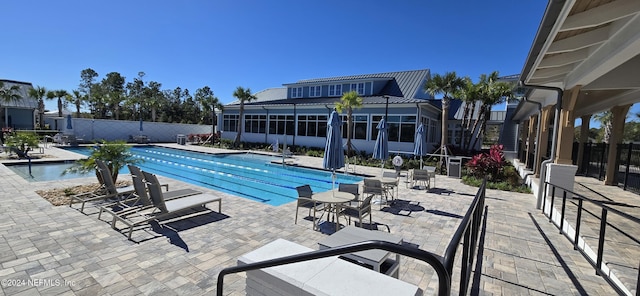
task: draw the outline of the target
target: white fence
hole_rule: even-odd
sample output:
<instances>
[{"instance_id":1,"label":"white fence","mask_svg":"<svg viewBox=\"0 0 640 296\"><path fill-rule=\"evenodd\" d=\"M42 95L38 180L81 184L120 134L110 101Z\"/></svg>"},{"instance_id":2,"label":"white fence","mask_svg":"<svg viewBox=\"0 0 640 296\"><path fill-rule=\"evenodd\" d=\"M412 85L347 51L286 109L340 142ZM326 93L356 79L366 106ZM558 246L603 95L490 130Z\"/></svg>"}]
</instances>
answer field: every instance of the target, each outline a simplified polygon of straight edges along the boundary
<instances>
[{"instance_id":1,"label":"white fence","mask_svg":"<svg viewBox=\"0 0 640 296\"><path fill-rule=\"evenodd\" d=\"M58 121L57 125L60 131L66 135L74 135L79 142L91 142L103 140L113 141L114 140L131 140L133 137L144 136L151 142L176 142L177 135L200 134L207 134L212 132L212 125L206 125L153 122L143 122L141 127L140 121L130 121L99 119L71 118L71 129L68 129L68 118L51 118L46 121L50 126L55 127L54 120Z\"/></svg>"}]
</instances>

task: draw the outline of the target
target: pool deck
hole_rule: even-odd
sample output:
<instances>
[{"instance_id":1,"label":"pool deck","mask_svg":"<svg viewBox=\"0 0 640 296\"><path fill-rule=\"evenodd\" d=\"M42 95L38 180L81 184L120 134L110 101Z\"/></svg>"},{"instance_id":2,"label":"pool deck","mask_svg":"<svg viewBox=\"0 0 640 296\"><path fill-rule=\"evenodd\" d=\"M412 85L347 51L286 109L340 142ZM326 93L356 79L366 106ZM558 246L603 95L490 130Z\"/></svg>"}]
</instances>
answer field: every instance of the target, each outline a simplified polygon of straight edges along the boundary
<instances>
[{"instance_id":1,"label":"pool deck","mask_svg":"<svg viewBox=\"0 0 640 296\"><path fill-rule=\"evenodd\" d=\"M309 219L300 219L294 224L295 203L275 207L199 187L203 191L215 193L223 198L222 213L206 211L191 218L168 223L161 227L155 224L133 232L133 242L120 232L112 229L106 221L97 219L97 209L89 207L88 215L66 206L55 207L38 195L35 190L96 182L94 177L54 182L30 183L0 165L0 295L211 295L215 292L217 276L221 269L236 265L238 257L279 238L286 239L317 250L317 243L331 232L330 224L315 232ZM480 237L485 246L477 251L483 260L475 265L473 277L477 280L472 288L473 295L612 295L617 294L596 272L535 206L534 195L487 190L485 230ZM373 206L373 227L402 237L405 242L441 256L478 188L461 184L459 179L437 175L436 188L430 191L410 189L400 183L398 206L380 208ZM417 260L402 258L399 279L420 286L428 296L437 290L437 277L429 266ZM225 279L225 295L245 295L244 275L232 275ZM76 159L80 155L55 148L47 148L44 153L60 159ZM322 158L294 156L299 165L322 168ZM230 152L226 150L187 145L168 144L164 146L218 153ZM161 177L160 181L169 183L171 189L192 188L197 186ZM380 176L380 169L357 166L356 173ZM303 218L307 212L301 208Z\"/></svg>"}]
</instances>

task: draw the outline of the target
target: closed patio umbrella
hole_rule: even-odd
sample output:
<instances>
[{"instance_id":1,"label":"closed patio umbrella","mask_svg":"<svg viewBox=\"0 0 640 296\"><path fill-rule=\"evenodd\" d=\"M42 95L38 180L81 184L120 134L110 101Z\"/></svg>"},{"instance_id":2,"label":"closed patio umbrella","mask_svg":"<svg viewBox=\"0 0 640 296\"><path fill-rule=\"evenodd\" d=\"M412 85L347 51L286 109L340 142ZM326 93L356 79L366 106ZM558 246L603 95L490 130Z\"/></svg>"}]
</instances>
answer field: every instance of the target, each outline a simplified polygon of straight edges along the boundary
<instances>
[{"instance_id":1,"label":"closed patio umbrella","mask_svg":"<svg viewBox=\"0 0 640 296\"><path fill-rule=\"evenodd\" d=\"M139 131L142 132L143 130L143 121L141 116L139 126Z\"/></svg>"},{"instance_id":2,"label":"closed patio umbrella","mask_svg":"<svg viewBox=\"0 0 640 296\"><path fill-rule=\"evenodd\" d=\"M425 140L426 141L424 125L421 122L415 133L414 146L414 155L416 156L420 155L420 169L424 168L423 167L423 160L422 156L424 155Z\"/></svg>"},{"instance_id":3,"label":"closed patio umbrella","mask_svg":"<svg viewBox=\"0 0 640 296\"><path fill-rule=\"evenodd\" d=\"M72 125L72 118L70 114L68 115L67 116L66 125L66 129L69 130L73 128Z\"/></svg>"},{"instance_id":4,"label":"closed patio umbrella","mask_svg":"<svg viewBox=\"0 0 640 296\"><path fill-rule=\"evenodd\" d=\"M324 152L323 165L324 169L332 169L332 189L335 189L335 170L344 167L344 157L342 141L341 128L342 123L337 111L334 110L330 116L327 128L326 144Z\"/></svg>"},{"instance_id":5,"label":"closed patio umbrella","mask_svg":"<svg viewBox=\"0 0 640 296\"><path fill-rule=\"evenodd\" d=\"M384 167L384 161L389 157L388 146L388 136L387 129L386 118L382 118L382 119L377 126L378 132L373 152L373 159L379 159L383 162L381 164L383 171Z\"/></svg>"}]
</instances>

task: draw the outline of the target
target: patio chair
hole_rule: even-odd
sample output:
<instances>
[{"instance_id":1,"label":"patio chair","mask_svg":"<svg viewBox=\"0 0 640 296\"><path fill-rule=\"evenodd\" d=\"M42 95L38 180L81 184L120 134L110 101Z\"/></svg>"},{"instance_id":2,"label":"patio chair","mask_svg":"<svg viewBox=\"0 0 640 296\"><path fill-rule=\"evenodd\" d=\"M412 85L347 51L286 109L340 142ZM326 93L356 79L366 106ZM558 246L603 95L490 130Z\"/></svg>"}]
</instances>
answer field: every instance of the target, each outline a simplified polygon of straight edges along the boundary
<instances>
[{"instance_id":1,"label":"patio chair","mask_svg":"<svg viewBox=\"0 0 640 296\"><path fill-rule=\"evenodd\" d=\"M369 224L372 225L372 220L371 201L374 195L368 195L364 200L360 201L358 205L352 206L343 206L343 210L342 210L341 214L348 217L348 222L350 226L351 222L351 217L359 219L359 224L362 229L362 225L363 226L362 222L365 217L369 216Z\"/></svg>"},{"instance_id":2,"label":"patio chair","mask_svg":"<svg viewBox=\"0 0 640 296\"><path fill-rule=\"evenodd\" d=\"M436 174L436 167L434 166L423 166L423 169L427 171L429 179L434 179L432 184L430 180L429 181L429 188L435 188Z\"/></svg>"},{"instance_id":3,"label":"patio chair","mask_svg":"<svg viewBox=\"0 0 640 296\"><path fill-rule=\"evenodd\" d=\"M421 183L428 189L429 189L430 183L430 175L429 171L420 169L414 169L411 174L412 178L411 179L411 186L412 188L416 186L416 184Z\"/></svg>"},{"instance_id":4,"label":"patio chair","mask_svg":"<svg viewBox=\"0 0 640 296\"><path fill-rule=\"evenodd\" d=\"M129 204L117 203L101 206L100 211L97 218L100 219L103 212L109 212L112 216L119 215L125 215L133 211L138 211L153 206L151 199L149 197L143 174L139 167L132 165L128 165L129 170L131 173L134 190L133 196L135 200ZM179 198L191 195L202 194L202 192L194 189L178 189L180 190L167 191L163 193L164 201ZM167 185L167 189L169 184L162 184L161 186ZM119 210L114 210L114 208L118 208L120 204Z\"/></svg>"},{"instance_id":5,"label":"patio chair","mask_svg":"<svg viewBox=\"0 0 640 296\"><path fill-rule=\"evenodd\" d=\"M385 191L380 180L376 179L364 179L364 183L363 194L371 196L371 197L378 196L380 197L379 202L381 208L382 203L382 199L384 196L386 201L386 196Z\"/></svg>"},{"instance_id":6,"label":"patio chair","mask_svg":"<svg viewBox=\"0 0 640 296\"><path fill-rule=\"evenodd\" d=\"M151 207L139 210L135 210L123 215L114 215L114 219L111 227L115 229L116 222L120 221L128 226L128 232L127 236L130 240L134 227L136 226L148 223L151 221L159 221L173 215L177 215L184 210L207 206L205 205L214 202L218 202L218 212L221 212L221 205L222 199L214 195L205 193L186 196L169 200L165 200L159 183L156 176L150 173L144 171L142 172L148 188L148 192L152 203Z\"/></svg>"},{"instance_id":7,"label":"patio chair","mask_svg":"<svg viewBox=\"0 0 640 296\"><path fill-rule=\"evenodd\" d=\"M294 224L297 224L298 213L300 208L308 208L309 212L308 216L311 216L311 210L313 210L313 218L314 226L315 228L316 211L324 209L324 205L313 200L312 197L313 192L310 185L302 185L295 188L297 189L298 195Z\"/></svg>"},{"instance_id":8,"label":"patio chair","mask_svg":"<svg viewBox=\"0 0 640 296\"><path fill-rule=\"evenodd\" d=\"M353 201L349 202L349 206L358 205L360 201L359 198L359 184L350 184L340 183L339 186L338 191L350 193L354 195L354 197Z\"/></svg>"},{"instance_id":9,"label":"patio chair","mask_svg":"<svg viewBox=\"0 0 640 296\"><path fill-rule=\"evenodd\" d=\"M384 171L383 174L383 179L395 179L395 182L391 183L387 182L382 183L385 190L385 195L390 196L393 201L397 193L399 182L399 174L396 172L392 172ZM394 194L394 189L396 192L396 194Z\"/></svg>"}]
</instances>

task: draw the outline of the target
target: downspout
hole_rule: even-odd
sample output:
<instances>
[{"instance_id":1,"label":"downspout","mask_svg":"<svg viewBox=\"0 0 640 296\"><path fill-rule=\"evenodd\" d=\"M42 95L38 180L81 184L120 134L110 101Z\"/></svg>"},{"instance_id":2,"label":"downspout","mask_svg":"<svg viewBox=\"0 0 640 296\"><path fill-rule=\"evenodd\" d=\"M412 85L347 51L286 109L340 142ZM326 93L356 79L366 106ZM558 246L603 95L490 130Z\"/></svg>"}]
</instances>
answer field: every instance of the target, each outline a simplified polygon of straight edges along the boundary
<instances>
[{"instance_id":1,"label":"downspout","mask_svg":"<svg viewBox=\"0 0 640 296\"><path fill-rule=\"evenodd\" d=\"M544 188L543 183L546 178L546 171L547 170L543 169L546 165L555 162L555 157L557 142L557 138L559 126L559 121L560 113L562 109L562 99L564 90L558 87L553 87L538 85L526 85L523 81L519 81L519 85L527 88L547 90L553 91L557 92L557 97L556 108L554 118L554 126L553 131L551 151L552 151L550 158L546 160L541 163L540 174L541 186L543 187L538 189L536 208L541 210L542 206L543 196L543 192L542 188Z\"/></svg>"},{"instance_id":2,"label":"downspout","mask_svg":"<svg viewBox=\"0 0 640 296\"><path fill-rule=\"evenodd\" d=\"M265 144L269 144L268 139L269 121L269 109L268 109L263 106L261 106L263 110L266 110L266 116L265 139Z\"/></svg>"}]
</instances>

